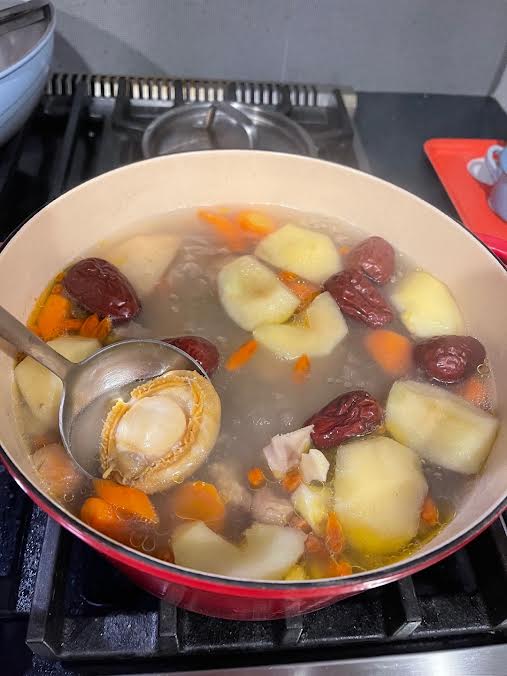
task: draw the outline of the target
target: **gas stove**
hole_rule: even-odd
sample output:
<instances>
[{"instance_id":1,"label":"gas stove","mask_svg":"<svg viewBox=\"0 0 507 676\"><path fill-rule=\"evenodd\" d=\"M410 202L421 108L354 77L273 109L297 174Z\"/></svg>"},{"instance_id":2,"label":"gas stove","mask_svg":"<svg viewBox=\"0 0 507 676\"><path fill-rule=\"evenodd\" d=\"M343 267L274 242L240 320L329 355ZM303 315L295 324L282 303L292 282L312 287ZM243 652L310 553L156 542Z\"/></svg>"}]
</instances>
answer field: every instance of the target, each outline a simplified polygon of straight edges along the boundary
<instances>
[{"instance_id":1,"label":"gas stove","mask_svg":"<svg viewBox=\"0 0 507 676\"><path fill-rule=\"evenodd\" d=\"M4 674L130 674L190 671L222 673L224 668L245 672L287 674L304 669L304 674L407 673L502 673L507 631L507 530L502 518L464 549L436 565L409 578L364 593L307 616L282 621L241 623L204 617L165 604L137 589L95 552L62 529L29 501L0 467L0 652ZM206 82L54 74L42 102L22 131L0 150L0 239L5 239L32 214L61 193L102 172L143 158L140 135L153 120L175 107L194 102L230 101L279 112L301 125L313 141L319 157L369 171L369 164L356 124L357 97L353 91L310 85L283 85L275 83Z\"/></svg>"}]
</instances>

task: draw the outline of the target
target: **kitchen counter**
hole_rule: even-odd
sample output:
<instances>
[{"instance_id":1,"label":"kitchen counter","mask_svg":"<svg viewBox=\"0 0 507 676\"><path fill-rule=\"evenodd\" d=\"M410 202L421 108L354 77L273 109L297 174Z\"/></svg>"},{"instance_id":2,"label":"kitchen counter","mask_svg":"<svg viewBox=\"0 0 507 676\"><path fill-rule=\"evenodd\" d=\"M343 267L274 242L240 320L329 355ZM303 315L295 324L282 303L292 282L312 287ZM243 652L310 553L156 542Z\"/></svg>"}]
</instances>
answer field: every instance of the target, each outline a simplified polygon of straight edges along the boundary
<instances>
[{"instance_id":1,"label":"kitchen counter","mask_svg":"<svg viewBox=\"0 0 507 676\"><path fill-rule=\"evenodd\" d=\"M359 93L355 123L373 174L402 187L426 200L452 217L457 219L457 214L423 150L423 144L428 138L441 137L494 138L507 140L507 115L496 101L490 97L377 93Z\"/></svg>"}]
</instances>

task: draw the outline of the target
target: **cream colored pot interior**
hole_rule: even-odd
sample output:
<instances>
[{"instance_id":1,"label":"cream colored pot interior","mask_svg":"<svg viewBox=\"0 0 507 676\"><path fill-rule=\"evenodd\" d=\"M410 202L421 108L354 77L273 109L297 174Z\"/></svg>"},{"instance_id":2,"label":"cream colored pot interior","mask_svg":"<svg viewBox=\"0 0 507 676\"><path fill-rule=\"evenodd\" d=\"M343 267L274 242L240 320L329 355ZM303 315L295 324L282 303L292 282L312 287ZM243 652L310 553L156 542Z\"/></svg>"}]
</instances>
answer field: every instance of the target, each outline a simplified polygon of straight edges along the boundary
<instances>
[{"instance_id":1,"label":"cream colored pot interior","mask_svg":"<svg viewBox=\"0 0 507 676\"><path fill-rule=\"evenodd\" d=\"M496 377L500 416L503 423L495 446L482 473L453 522L421 551L428 552L477 524L504 499L507 486L507 457L505 451L507 432L507 313L503 309L507 295L507 275L497 261L470 235L450 219L429 205L398 188L362 173L333 164L301 157L249 151L217 151L170 156L133 164L102 176L69 192L45 208L28 222L0 254L0 303L20 319L25 320L36 297L56 273L99 241L117 235L124 228L145 218L150 219L176 209L201 205L236 203L275 204L345 220L369 233L383 236L397 248L449 285L465 315L470 333L480 338L485 345ZM11 458L31 482L41 487L16 430L12 405L13 367L12 356L1 351L0 360L3 377L0 382L0 442Z\"/></svg>"}]
</instances>

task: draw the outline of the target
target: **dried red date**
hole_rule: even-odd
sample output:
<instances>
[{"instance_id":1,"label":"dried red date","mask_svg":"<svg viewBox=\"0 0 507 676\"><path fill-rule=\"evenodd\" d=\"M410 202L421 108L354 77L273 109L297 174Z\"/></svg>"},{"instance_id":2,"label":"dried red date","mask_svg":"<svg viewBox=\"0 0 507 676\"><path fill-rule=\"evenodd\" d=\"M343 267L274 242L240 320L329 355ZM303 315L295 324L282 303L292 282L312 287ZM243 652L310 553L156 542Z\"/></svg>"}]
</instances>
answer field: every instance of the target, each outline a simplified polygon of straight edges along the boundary
<instances>
[{"instance_id":1,"label":"dried red date","mask_svg":"<svg viewBox=\"0 0 507 676\"><path fill-rule=\"evenodd\" d=\"M376 236L372 236L362 242L350 251L346 259L346 268L350 270L357 270L363 273L376 283L382 285L389 281L394 272L395 264L395 256L393 247L383 238Z\"/></svg>"},{"instance_id":2,"label":"dried red date","mask_svg":"<svg viewBox=\"0 0 507 676\"><path fill-rule=\"evenodd\" d=\"M214 344L205 338L194 336L184 336L171 339L166 339L164 341L177 347L185 352L199 363L210 378L218 367L219 361L219 353Z\"/></svg>"},{"instance_id":3,"label":"dried red date","mask_svg":"<svg viewBox=\"0 0 507 676\"><path fill-rule=\"evenodd\" d=\"M486 354L484 347L478 340L472 337L451 335L432 338L416 345L414 351L414 360L416 364L424 373L428 379L450 384L458 382L472 373L485 360Z\"/></svg>"},{"instance_id":4,"label":"dried red date","mask_svg":"<svg viewBox=\"0 0 507 676\"><path fill-rule=\"evenodd\" d=\"M393 312L390 306L370 280L362 273L356 270L346 270L334 275L325 282L324 287L331 294L343 313L361 321L371 328L380 328L393 320Z\"/></svg>"},{"instance_id":5,"label":"dried red date","mask_svg":"<svg viewBox=\"0 0 507 676\"><path fill-rule=\"evenodd\" d=\"M97 314L100 318L109 317L114 321L126 321L132 319L139 313L141 306L136 294L128 279L113 265L101 258L85 258L74 265L66 272L63 282L64 287L70 297L80 306L89 312Z\"/></svg>"},{"instance_id":6,"label":"dried red date","mask_svg":"<svg viewBox=\"0 0 507 676\"><path fill-rule=\"evenodd\" d=\"M379 403L366 391L360 390L343 394L332 401L306 421L305 425L315 425L311 436L313 442L318 449L327 449L337 446L349 438L366 435L374 431L381 425L383 417L383 410Z\"/></svg>"}]
</instances>

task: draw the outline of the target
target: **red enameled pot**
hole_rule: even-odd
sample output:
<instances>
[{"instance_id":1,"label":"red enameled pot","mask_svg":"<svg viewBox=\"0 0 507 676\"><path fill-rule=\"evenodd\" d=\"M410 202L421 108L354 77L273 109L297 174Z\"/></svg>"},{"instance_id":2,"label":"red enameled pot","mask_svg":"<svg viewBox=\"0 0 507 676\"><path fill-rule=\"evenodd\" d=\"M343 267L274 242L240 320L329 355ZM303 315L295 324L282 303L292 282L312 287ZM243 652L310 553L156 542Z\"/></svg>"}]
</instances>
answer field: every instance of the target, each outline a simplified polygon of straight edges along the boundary
<instances>
[{"instance_id":1,"label":"red enameled pot","mask_svg":"<svg viewBox=\"0 0 507 676\"><path fill-rule=\"evenodd\" d=\"M367 589L407 576L458 550L490 524L506 505L507 457L505 450L507 430L507 350L504 337L507 333L507 313L498 311L496 298L507 298L507 274L498 260L466 230L433 207L401 189L363 173L339 165L298 156L254 151L216 151L168 156L132 164L89 181L60 197L31 218L0 252L0 304L25 321L36 297L55 274L101 240L120 236L122 230L180 208L237 203L280 205L349 222L368 233L380 235L450 286L466 318L469 331L485 344L497 385L500 434L485 466L464 498L453 521L419 551L398 564L344 578L296 582L244 581L205 574L164 563L113 541L85 525L50 497L31 463L15 422L13 402L13 354L6 348L0 355L3 377L0 382L0 434L2 461L21 487L52 518L108 558L140 586L162 598L193 611L231 619L270 619L306 613Z\"/></svg>"}]
</instances>

